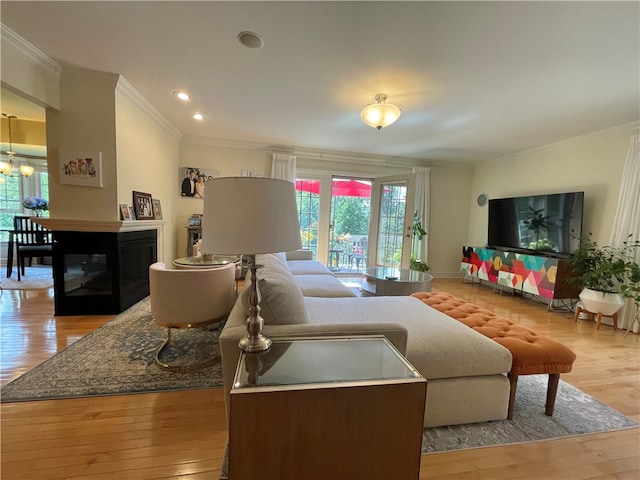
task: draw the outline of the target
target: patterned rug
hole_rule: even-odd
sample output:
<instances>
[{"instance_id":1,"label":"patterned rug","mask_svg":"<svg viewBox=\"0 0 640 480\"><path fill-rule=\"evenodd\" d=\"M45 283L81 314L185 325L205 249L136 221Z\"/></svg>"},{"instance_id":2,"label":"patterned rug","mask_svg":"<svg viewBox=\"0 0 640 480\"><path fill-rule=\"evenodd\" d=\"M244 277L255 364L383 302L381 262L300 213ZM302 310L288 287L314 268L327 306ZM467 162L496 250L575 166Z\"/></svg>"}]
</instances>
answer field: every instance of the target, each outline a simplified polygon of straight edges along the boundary
<instances>
[{"instance_id":1,"label":"patterned rug","mask_svg":"<svg viewBox=\"0 0 640 480\"><path fill-rule=\"evenodd\" d=\"M422 453L434 453L455 450L536 441L631 428L640 424L576 388L561 380L558 389L553 417L545 416L544 411L546 397L547 375L525 375L518 378L517 393L513 420L505 420L455 426L428 428L423 431Z\"/></svg>"},{"instance_id":2,"label":"patterned rug","mask_svg":"<svg viewBox=\"0 0 640 480\"><path fill-rule=\"evenodd\" d=\"M150 314L149 298L146 298L104 325L0 389L0 401L8 402L113 395L162 391L222 387L221 365L218 361L211 367L192 373L174 373L160 369L154 362L155 353L166 337L166 329L157 326ZM214 356L219 358L218 330L190 329L173 329L171 346L163 352L162 360L175 365L198 363Z\"/></svg>"},{"instance_id":3,"label":"patterned rug","mask_svg":"<svg viewBox=\"0 0 640 480\"><path fill-rule=\"evenodd\" d=\"M2 274L0 278L0 287L7 290L31 290L44 289L53 287L52 267L45 265L39 265L25 268L25 275L22 275L19 282L17 278L17 270L15 264L14 266L11 278L6 278L6 274L5 267L2 268Z\"/></svg>"}]
</instances>

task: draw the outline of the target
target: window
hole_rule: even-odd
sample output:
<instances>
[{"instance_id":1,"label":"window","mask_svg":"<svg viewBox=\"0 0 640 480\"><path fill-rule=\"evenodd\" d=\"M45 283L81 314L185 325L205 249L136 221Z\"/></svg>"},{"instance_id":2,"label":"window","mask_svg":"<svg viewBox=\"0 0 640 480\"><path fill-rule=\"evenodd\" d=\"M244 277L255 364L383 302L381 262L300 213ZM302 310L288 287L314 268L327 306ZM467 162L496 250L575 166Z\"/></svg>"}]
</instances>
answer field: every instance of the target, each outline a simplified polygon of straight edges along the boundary
<instances>
[{"instance_id":1,"label":"window","mask_svg":"<svg viewBox=\"0 0 640 480\"><path fill-rule=\"evenodd\" d=\"M28 215L33 214L33 211L23 208L22 201L26 196L35 196L49 199L49 192L48 173L46 167L46 161L42 165L35 166L31 163L35 170L31 176L25 177L19 173L18 168L14 168L13 174L9 176L0 175L0 230L13 229L13 219L15 215ZM0 232L0 242L8 242L8 232ZM48 211L44 211L42 216L48 216Z\"/></svg>"},{"instance_id":2,"label":"window","mask_svg":"<svg viewBox=\"0 0 640 480\"><path fill-rule=\"evenodd\" d=\"M317 245L319 218L320 186L320 180L314 179L296 179L295 183L297 204L299 215L300 228L302 247L309 249L313 252L313 259L317 258Z\"/></svg>"}]
</instances>

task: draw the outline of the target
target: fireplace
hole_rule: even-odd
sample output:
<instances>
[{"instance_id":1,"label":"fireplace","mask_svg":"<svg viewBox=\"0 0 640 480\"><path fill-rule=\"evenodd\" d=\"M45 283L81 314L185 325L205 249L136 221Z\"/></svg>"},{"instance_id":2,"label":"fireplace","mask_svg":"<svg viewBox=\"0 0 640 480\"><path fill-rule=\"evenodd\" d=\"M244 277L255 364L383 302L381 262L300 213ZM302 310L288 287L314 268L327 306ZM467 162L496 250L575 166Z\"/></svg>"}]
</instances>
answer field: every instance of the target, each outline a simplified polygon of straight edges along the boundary
<instances>
[{"instance_id":1,"label":"fireplace","mask_svg":"<svg viewBox=\"0 0 640 480\"><path fill-rule=\"evenodd\" d=\"M156 261L164 261L164 220L121 221L90 219L45 218L40 217L33 220L53 232L54 315L58 316L75 315L101 315L118 314L149 295L149 266Z\"/></svg>"},{"instance_id":2,"label":"fireplace","mask_svg":"<svg viewBox=\"0 0 640 480\"><path fill-rule=\"evenodd\" d=\"M149 266L157 260L157 230L148 230L121 232L101 232L53 231L53 266L55 315L86 315L117 314L149 295Z\"/></svg>"}]
</instances>

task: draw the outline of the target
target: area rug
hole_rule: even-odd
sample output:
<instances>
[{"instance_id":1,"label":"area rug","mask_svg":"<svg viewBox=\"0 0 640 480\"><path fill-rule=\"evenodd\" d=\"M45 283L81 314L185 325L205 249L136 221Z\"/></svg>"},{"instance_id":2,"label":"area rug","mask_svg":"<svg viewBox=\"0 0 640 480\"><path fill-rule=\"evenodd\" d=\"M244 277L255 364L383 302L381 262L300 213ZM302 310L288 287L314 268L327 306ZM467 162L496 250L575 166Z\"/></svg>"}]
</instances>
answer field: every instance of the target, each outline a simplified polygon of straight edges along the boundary
<instances>
[{"instance_id":1,"label":"area rug","mask_svg":"<svg viewBox=\"0 0 640 480\"><path fill-rule=\"evenodd\" d=\"M187 373L175 373L160 369L154 363L154 354L166 337L166 329L159 327L150 315L149 301L147 297L112 320L0 389L0 401L7 402L70 398L178 390L222 387L222 378L220 362L197 372ZM198 363L213 357L219 358L218 336L220 330L188 329L174 329L171 346L163 353L161 360L177 365Z\"/></svg>"},{"instance_id":2,"label":"area rug","mask_svg":"<svg viewBox=\"0 0 640 480\"><path fill-rule=\"evenodd\" d=\"M14 265L12 274L10 278L6 278L5 267L2 267L0 279L0 287L6 290L30 290L45 289L53 287L53 282L52 267L47 265L40 265L29 267L25 267L25 275L21 275L21 280L18 281L16 265Z\"/></svg>"},{"instance_id":3,"label":"area rug","mask_svg":"<svg viewBox=\"0 0 640 480\"><path fill-rule=\"evenodd\" d=\"M423 431L422 453L435 453L456 450L527 442L544 440L637 427L639 423L561 380L558 389L554 412L552 417L544 415L544 409L546 398L547 375L527 375L518 377L517 393L513 420L504 420L454 426L428 428Z\"/></svg>"}]
</instances>

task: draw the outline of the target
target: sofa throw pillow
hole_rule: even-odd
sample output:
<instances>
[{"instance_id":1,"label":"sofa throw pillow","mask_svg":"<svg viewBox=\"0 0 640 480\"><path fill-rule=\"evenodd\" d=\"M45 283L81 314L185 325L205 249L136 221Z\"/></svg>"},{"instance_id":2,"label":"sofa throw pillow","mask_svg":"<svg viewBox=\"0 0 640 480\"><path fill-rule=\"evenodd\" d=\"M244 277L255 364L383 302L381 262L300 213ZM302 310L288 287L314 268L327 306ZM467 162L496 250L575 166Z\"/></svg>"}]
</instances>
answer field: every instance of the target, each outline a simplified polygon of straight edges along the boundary
<instances>
[{"instance_id":1,"label":"sofa throw pillow","mask_svg":"<svg viewBox=\"0 0 640 480\"><path fill-rule=\"evenodd\" d=\"M266 325L304 324L310 321L301 291L296 284L292 274L276 259L273 263L267 261L268 266L257 270L258 282L261 298L261 315ZM250 287L252 278L245 281L240 297L246 311L248 312ZM276 266L279 263L281 267Z\"/></svg>"}]
</instances>

